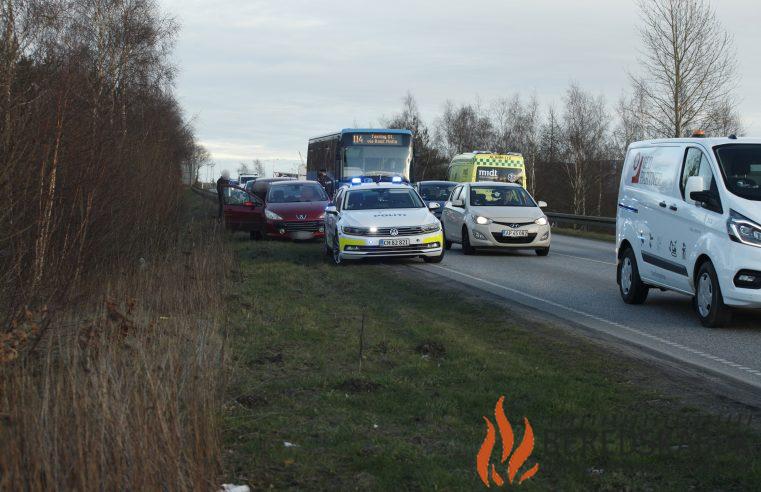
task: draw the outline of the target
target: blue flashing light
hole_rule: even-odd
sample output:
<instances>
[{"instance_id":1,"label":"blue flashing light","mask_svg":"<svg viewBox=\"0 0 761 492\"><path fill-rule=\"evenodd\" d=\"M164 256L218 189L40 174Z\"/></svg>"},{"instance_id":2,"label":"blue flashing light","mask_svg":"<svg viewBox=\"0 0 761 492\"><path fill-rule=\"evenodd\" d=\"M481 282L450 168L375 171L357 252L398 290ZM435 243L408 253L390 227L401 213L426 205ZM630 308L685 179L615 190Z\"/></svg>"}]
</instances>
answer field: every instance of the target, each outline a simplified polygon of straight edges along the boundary
<instances>
[{"instance_id":1,"label":"blue flashing light","mask_svg":"<svg viewBox=\"0 0 761 492\"><path fill-rule=\"evenodd\" d=\"M358 177L354 177L356 178L352 178L351 181L352 184L360 184L362 183L362 179Z\"/></svg>"},{"instance_id":2,"label":"blue flashing light","mask_svg":"<svg viewBox=\"0 0 761 492\"><path fill-rule=\"evenodd\" d=\"M402 183L402 177L398 176L394 176L392 179L392 182L395 183Z\"/></svg>"}]
</instances>

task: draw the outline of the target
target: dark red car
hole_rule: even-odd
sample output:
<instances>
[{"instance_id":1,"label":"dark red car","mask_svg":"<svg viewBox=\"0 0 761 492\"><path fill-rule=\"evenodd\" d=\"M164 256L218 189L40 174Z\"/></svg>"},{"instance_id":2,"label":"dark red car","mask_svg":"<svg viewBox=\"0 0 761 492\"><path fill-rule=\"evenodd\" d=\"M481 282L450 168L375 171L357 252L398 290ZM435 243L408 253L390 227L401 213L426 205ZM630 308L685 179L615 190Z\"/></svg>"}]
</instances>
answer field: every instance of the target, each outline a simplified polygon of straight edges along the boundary
<instances>
[{"instance_id":1,"label":"dark red car","mask_svg":"<svg viewBox=\"0 0 761 492\"><path fill-rule=\"evenodd\" d=\"M324 221L325 209L329 202L329 198L320 184L314 181L306 181L278 178L271 179L258 179L248 190L237 187L231 187L225 198L224 214L226 227L231 230L249 231L253 240L264 237L304 240L324 237Z\"/></svg>"}]
</instances>

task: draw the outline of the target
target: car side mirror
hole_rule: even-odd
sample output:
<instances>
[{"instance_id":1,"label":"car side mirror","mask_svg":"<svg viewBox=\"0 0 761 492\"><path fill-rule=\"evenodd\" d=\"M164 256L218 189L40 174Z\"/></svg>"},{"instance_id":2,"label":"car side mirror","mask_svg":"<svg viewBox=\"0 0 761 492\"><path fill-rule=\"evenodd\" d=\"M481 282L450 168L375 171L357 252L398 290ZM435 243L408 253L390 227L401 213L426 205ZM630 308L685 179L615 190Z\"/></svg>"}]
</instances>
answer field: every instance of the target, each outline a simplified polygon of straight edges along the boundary
<instances>
[{"instance_id":1,"label":"car side mirror","mask_svg":"<svg viewBox=\"0 0 761 492\"><path fill-rule=\"evenodd\" d=\"M452 200L451 203L453 207L462 208L464 207L464 203L462 199L454 199L456 200Z\"/></svg>"},{"instance_id":2,"label":"car side mirror","mask_svg":"<svg viewBox=\"0 0 761 492\"><path fill-rule=\"evenodd\" d=\"M707 188L704 177L698 176L692 176L689 177L685 186L685 196L694 202L699 203L707 203L705 200L697 198L694 196L706 198L701 194L706 192Z\"/></svg>"},{"instance_id":3,"label":"car side mirror","mask_svg":"<svg viewBox=\"0 0 761 492\"><path fill-rule=\"evenodd\" d=\"M327 214L336 215L338 212L336 207L334 206L336 205L328 205L325 209L325 213Z\"/></svg>"},{"instance_id":4,"label":"car side mirror","mask_svg":"<svg viewBox=\"0 0 761 492\"><path fill-rule=\"evenodd\" d=\"M436 202L432 202L428 204L429 211L430 210L436 210L440 208L442 206L438 203Z\"/></svg>"},{"instance_id":5,"label":"car side mirror","mask_svg":"<svg viewBox=\"0 0 761 492\"><path fill-rule=\"evenodd\" d=\"M539 201L537 205L538 205L539 208L544 208L548 207L548 204L544 201Z\"/></svg>"}]
</instances>

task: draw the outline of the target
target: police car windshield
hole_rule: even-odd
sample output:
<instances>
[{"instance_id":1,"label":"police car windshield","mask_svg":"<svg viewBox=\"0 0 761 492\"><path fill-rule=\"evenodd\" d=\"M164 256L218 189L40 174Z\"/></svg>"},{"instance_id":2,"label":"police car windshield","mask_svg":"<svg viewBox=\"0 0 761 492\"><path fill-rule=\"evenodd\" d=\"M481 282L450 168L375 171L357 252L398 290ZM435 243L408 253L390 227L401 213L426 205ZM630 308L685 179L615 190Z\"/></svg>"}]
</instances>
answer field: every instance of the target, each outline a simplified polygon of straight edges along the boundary
<instances>
[{"instance_id":1,"label":"police car windshield","mask_svg":"<svg viewBox=\"0 0 761 492\"><path fill-rule=\"evenodd\" d=\"M403 209L422 208L426 206L420 199L418 195L412 189L398 188L380 188L377 189L352 190L348 191L344 209L347 210L366 210L389 209Z\"/></svg>"},{"instance_id":2,"label":"police car windshield","mask_svg":"<svg viewBox=\"0 0 761 492\"><path fill-rule=\"evenodd\" d=\"M525 189L516 186L512 187L502 186L475 186L470 189L470 206L497 207L536 207L537 205Z\"/></svg>"},{"instance_id":3,"label":"police car windshield","mask_svg":"<svg viewBox=\"0 0 761 492\"><path fill-rule=\"evenodd\" d=\"M456 184L420 184L420 193L423 199L427 201L447 201Z\"/></svg>"},{"instance_id":4,"label":"police car windshield","mask_svg":"<svg viewBox=\"0 0 761 492\"><path fill-rule=\"evenodd\" d=\"M315 202L328 201L327 194L319 184L315 183L289 183L287 184L276 184L272 185L268 192L267 199L267 203L286 203L309 202Z\"/></svg>"},{"instance_id":5,"label":"police car windshield","mask_svg":"<svg viewBox=\"0 0 761 492\"><path fill-rule=\"evenodd\" d=\"M753 144L732 144L716 147L715 152L727 187L730 192L742 198L755 201L761 201L761 145Z\"/></svg>"}]
</instances>

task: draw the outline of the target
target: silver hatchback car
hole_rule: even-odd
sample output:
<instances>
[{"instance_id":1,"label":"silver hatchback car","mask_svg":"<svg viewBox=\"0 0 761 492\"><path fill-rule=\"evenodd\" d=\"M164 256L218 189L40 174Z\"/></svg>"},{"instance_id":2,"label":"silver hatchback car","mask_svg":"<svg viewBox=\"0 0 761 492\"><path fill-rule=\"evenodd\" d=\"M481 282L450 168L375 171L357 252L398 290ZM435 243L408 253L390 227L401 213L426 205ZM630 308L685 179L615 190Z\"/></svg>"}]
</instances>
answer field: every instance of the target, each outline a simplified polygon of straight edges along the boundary
<instances>
[{"instance_id":1,"label":"silver hatchback car","mask_svg":"<svg viewBox=\"0 0 761 492\"><path fill-rule=\"evenodd\" d=\"M551 234L550 226L547 218L540 208L548 206L545 202L536 202L533 198L522 186L510 183L490 182L478 182L474 183L463 183L454 189L442 212L441 220L444 228L445 245L450 248L452 243L461 243L464 254L474 254L477 248L533 249L539 257L548 255L550 250Z\"/></svg>"}]
</instances>

